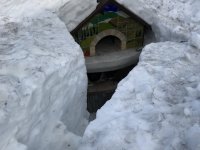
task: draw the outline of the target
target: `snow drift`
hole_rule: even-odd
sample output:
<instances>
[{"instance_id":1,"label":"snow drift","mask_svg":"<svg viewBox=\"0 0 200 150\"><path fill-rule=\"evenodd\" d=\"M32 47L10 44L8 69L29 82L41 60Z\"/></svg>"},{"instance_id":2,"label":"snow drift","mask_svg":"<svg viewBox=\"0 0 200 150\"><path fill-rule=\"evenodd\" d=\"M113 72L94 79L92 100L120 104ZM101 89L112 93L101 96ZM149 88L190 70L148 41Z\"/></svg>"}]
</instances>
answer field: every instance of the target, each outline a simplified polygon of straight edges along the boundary
<instances>
[{"instance_id":1,"label":"snow drift","mask_svg":"<svg viewBox=\"0 0 200 150\"><path fill-rule=\"evenodd\" d=\"M91 12L95 9L96 1L89 0L83 1L73 0L57 0L53 1L47 0L42 1L38 0L0 0L0 7L0 123L0 150L33 150L37 149L46 150L76 149L87 122L86 101L86 90L87 82L83 56L80 48L69 34L66 27L71 31L79 23ZM120 83L114 97L97 113L97 119L89 125L82 141L81 150L93 149L142 149L167 149L193 149L199 149L198 141L200 132L199 121L199 77L200 21L199 0L193 0L147 0L137 0L133 1L127 0L117 0L122 4L151 24L158 41L190 42L191 46L187 43L167 42L149 45L144 49L138 66Z\"/></svg>"},{"instance_id":2,"label":"snow drift","mask_svg":"<svg viewBox=\"0 0 200 150\"><path fill-rule=\"evenodd\" d=\"M0 89L0 149L3 150L52 150L75 149L84 130L87 124L86 99L87 80L86 71L83 54L80 48L75 42L67 30L65 24L58 18L59 9L63 6L69 5L73 8L76 3L68 0L58 1L46 1L2 0L0 3ZM89 8L86 5L85 9Z\"/></svg>"},{"instance_id":3,"label":"snow drift","mask_svg":"<svg viewBox=\"0 0 200 150\"><path fill-rule=\"evenodd\" d=\"M58 15L61 19L66 25L69 31L71 31L84 19L94 10L95 10L96 6L96 0L78 0L70 0L58 10Z\"/></svg>"},{"instance_id":4,"label":"snow drift","mask_svg":"<svg viewBox=\"0 0 200 150\"><path fill-rule=\"evenodd\" d=\"M181 44L170 42L163 43L151 44L144 48L139 63L135 69L131 71L129 75L120 82L116 91L111 100L106 103L97 113L97 119L90 123L85 132L80 150L95 150L99 149L104 150L123 150L121 149L128 150L158 150L162 149L169 150L175 149L180 150L197 150L200 148L199 139L200 127L199 123L200 115L199 109L200 105L200 54L199 50L185 44Z\"/></svg>"},{"instance_id":5,"label":"snow drift","mask_svg":"<svg viewBox=\"0 0 200 150\"><path fill-rule=\"evenodd\" d=\"M147 0L149 1L143 0L134 0L134 2L130 0L117 0L118 2L122 4L126 7L149 23L151 25L154 32L158 41L174 41L178 42L183 41L190 41L190 43L200 49L200 46L198 41L200 41L200 2L199 0Z\"/></svg>"}]
</instances>

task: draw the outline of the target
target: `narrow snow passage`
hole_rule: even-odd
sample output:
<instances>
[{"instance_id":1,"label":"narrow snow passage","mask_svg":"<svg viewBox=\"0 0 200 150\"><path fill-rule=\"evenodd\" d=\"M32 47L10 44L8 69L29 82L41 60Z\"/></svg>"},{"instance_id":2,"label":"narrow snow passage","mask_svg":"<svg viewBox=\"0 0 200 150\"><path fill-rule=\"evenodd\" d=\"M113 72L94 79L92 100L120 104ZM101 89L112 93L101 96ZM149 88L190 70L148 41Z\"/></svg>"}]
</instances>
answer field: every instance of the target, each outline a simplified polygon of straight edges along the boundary
<instances>
[{"instance_id":1,"label":"narrow snow passage","mask_svg":"<svg viewBox=\"0 0 200 150\"><path fill-rule=\"evenodd\" d=\"M136 64L125 68L113 71L96 73L88 73L88 77L89 83L88 83L87 102L87 110L91 113L90 120L90 122L92 117L94 120L97 110L99 109L111 98L115 91L117 87L117 85L121 80L127 76L130 71L134 68Z\"/></svg>"},{"instance_id":2,"label":"narrow snow passage","mask_svg":"<svg viewBox=\"0 0 200 150\"><path fill-rule=\"evenodd\" d=\"M80 48L74 41L66 29L70 31L95 9L96 0L33 0L0 0L0 7L0 150L76 150L87 122L86 101L87 78L83 55ZM198 50L186 44L172 43L171 42L154 44L147 47L139 65L120 83L114 96L97 114L97 119L88 126L82 141L81 149L85 150L106 149L110 150L125 149L138 150L173 149L181 150L186 149L199 150L199 139L200 132L199 121L200 73L199 63L200 35L200 0L133 0L117 0L151 24L158 40L189 41ZM65 25L59 20L58 16L64 21Z\"/></svg>"}]
</instances>

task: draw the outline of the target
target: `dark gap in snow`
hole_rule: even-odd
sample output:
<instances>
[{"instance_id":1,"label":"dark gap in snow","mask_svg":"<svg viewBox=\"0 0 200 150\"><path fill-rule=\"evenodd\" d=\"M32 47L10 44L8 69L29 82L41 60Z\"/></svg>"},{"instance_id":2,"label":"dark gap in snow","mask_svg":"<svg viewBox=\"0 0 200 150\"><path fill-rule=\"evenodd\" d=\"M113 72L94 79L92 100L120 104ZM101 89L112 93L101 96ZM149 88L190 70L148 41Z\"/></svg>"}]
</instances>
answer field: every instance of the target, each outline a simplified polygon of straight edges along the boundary
<instances>
[{"instance_id":1,"label":"dark gap in snow","mask_svg":"<svg viewBox=\"0 0 200 150\"><path fill-rule=\"evenodd\" d=\"M95 119L97 110L101 108L108 100L110 100L116 89L119 82L120 81L127 76L130 71L137 65L140 53L143 47L151 43L156 42L155 34L151 28L144 30L143 45L142 47L122 49L123 41L119 39L119 37L113 35L109 35L104 37L99 41L95 45L95 55L85 55L86 65L88 78L87 101L87 109L90 114L89 122ZM91 49L91 44L90 47Z\"/></svg>"},{"instance_id":2,"label":"dark gap in snow","mask_svg":"<svg viewBox=\"0 0 200 150\"><path fill-rule=\"evenodd\" d=\"M96 46L96 53L97 57L99 55L107 54L112 52L121 50L121 43L120 39L114 36L108 36L100 40Z\"/></svg>"},{"instance_id":3,"label":"dark gap in snow","mask_svg":"<svg viewBox=\"0 0 200 150\"><path fill-rule=\"evenodd\" d=\"M110 100L116 89L119 82L128 75L129 72L137 65L139 57L139 54L138 56L133 59L135 59L135 63L131 65L127 65L127 66L121 69L111 68L112 71L101 71L97 69L96 70L97 72L88 73L88 82L87 101L87 109L90 114L89 122L95 119L97 110L101 108L108 100ZM100 40L96 45L96 56L105 56L105 59L107 55L114 57L114 53L116 52L120 52L121 50L121 40L114 36L107 36ZM149 30L145 30L144 37L144 46L156 41L155 35L154 34L152 30L151 29ZM102 64L98 64L96 67L100 67L98 65L102 65L103 66ZM142 50L142 46L141 48L138 48L138 50ZM96 63L96 61L93 62ZM123 57L122 55L121 58ZM105 61L106 63L106 58Z\"/></svg>"},{"instance_id":4,"label":"dark gap in snow","mask_svg":"<svg viewBox=\"0 0 200 150\"><path fill-rule=\"evenodd\" d=\"M95 119L97 110L99 109L111 98L115 91L119 82L120 81L127 76L130 71L136 66L136 64L118 70L105 72L95 73L88 73L88 84L87 103L87 109L91 115L89 120L91 121Z\"/></svg>"}]
</instances>

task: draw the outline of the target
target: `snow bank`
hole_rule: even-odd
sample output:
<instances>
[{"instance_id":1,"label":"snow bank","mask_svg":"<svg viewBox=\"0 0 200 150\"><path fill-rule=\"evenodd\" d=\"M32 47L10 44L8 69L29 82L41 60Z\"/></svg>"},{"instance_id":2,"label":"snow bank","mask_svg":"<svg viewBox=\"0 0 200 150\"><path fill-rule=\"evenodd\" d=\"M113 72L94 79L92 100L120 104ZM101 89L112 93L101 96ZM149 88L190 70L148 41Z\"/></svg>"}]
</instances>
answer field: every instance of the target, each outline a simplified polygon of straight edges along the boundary
<instances>
[{"instance_id":1,"label":"snow bank","mask_svg":"<svg viewBox=\"0 0 200 150\"><path fill-rule=\"evenodd\" d=\"M162 150L160 149L170 150L174 149L179 150L200 150L199 138L200 128L199 122L200 120L200 113L199 109L200 105L200 51L186 44L167 42L163 43L151 44L145 47L141 55L139 64L135 69L131 71L129 75L119 83L116 93L113 96L97 113L97 119L90 123L85 132L80 150L95 150L99 149L104 150L129 150Z\"/></svg>"},{"instance_id":2,"label":"snow bank","mask_svg":"<svg viewBox=\"0 0 200 150\"><path fill-rule=\"evenodd\" d=\"M5 14L19 20L23 18L32 18L37 17L41 15L45 15L45 13L40 12L44 10L45 10L49 12L55 13L65 24L68 30L70 31L73 29L95 9L97 4L96 0L44 0L43 1L39 0L33 0L35 1L27 0L2 0L0 1L0 5L1 11L0 9L0 14L4 15Z\"/></svg>"},{"instance_id":3,"label":"snow bank","mask_svg":"<svg viewBox=\"0 0 200 150\"><path fill-rule=\"evenodd\" d=\"M131 10L132 11L152 25L152 27L157 39L160 41L190 41L192 45L193 45L200 49L199 41L198 43L197 40L200 40L200 1L198 0L143 0L134 0L134 2L130 0L116 0L120 3Z\"/></svg>"},{"instance_id":4,"label":"snow bank","mask_svg":"<svg viewBox=\"0 0 200 150\"><path fill-rule=\"evenodd\" d=\"M69 1L59 9L58 14L61 19L66 25L69 31L71 31L83 20L89 15L90 15L91 12L95 10L96 6L97 5L96 0L81 0L83 1L77 0L72 0L70 1Z\"/></svg>"},{"instance_id":5,"label":"snow bank","mask_svg":"<svg viewBox=\"0 0 200 150\"><path fill-rule=\"evenodd\" d=\"M76 149L82 133L87 123L86 118L86 71L81 50L66 29L65 24L70 31L90 13L95 9L96 1L92 0L81 1L75 0L33 0L0 0L0 7L0 123L0 149L5 150L47 150ZM147 46L142 54L140 64L120 84L113 98L98 112L97 119L91 123L86 132L82 142L81 150L92 149L151 149L199 149L198 141L200 132L199 121L199 93L200 89L199 80L199 50L184 44L166 42ZM158 40L163 41L188 41L194 46L200 49L200 17L199 0L147 0L137 0L133 1L127 0L117 0L151 24ZM60 19L65 22L64 26Z\"/></svg>"},{"instance_id":6,"label":"snow bank","mask_svg":"<svg viewBox=\"0 0 200 150\"><path fill-rule=\"evenodd\" d=\"M58 12L60 7L71 1L67 0L52 1L48 0L43 1L11 0L1 0L0 3L0 89L0 150L52 150L75 149L80 139L80 135L82 135L87 124L86 100L87 78L83 55L80 47L76 44L71 36L68 32L64 23L62 23L55 12Z\"/></svg>"}]
</instances>

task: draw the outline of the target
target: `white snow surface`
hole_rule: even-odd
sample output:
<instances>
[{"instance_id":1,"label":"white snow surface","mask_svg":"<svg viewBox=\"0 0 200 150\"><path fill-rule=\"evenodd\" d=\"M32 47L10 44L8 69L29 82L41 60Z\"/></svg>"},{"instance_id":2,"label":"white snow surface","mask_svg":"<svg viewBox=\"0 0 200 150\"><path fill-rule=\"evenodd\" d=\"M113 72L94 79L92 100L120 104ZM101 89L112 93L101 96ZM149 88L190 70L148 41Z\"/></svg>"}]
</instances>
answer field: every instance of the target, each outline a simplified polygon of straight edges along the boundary
<instances>
[{"instance_id":1,"label":"white snow surface","mask_svg":"<svg viewBox=\"0 0 200 150\"><path fill-rule=\"evenodd\" d=\"M33 0L1 0L0 3L0 150L52 150L75 149L86 126L88 114L86 110L86 98L87 80L85 63L81 48L74 41L63 22L58 18L59 9L68 5L72 8L77 8L77 12L81 10L74 5L84 1L56 0L53 1L49 0ZM84 7L87 12L88 7Z\"/></svg>"},{"instance_id":2,"label":"white snow surface","mask_svg":"<svg viewBox=\"0 0 200 150\"><path fill-rule=\"evenodd\" d=\"M200 150L200 145L199 141L200 135L200 76L200 51L186 44L171 42L161 42L148 45L144 48L140 58L139 64L131 71L127 77L120 82L116 91L112 98L97 112L97 119L90 123L86 130L79 150L162 150Z\"/></svg>"},{"instance_id":3,"label":"white snow surface","mask_svg":"<svg viewBox=\"0 0 200 150\"><path fill-rule=\"evenodd\" d=\"M190 43L200 49L200 45L198 41L200 41L200 2L199 0L133 0L116 0L120 3L142 18L151 25L156 37L158 41L178 41L176 42L185 41L190 41Z\"/></svg>"},{"instance_id":4,"label":"white snow surface","mask_svg":"<svg viewBox=\"0 0 200 150\"><path fill-rule=\"evenodd\" d=\"M91 12L95 10L97 4L96 0L70 0L70 1L61 7L58 11L58 15L61 19L66 25L69 31L71 31L82 21L89 15L90 15Z\"/></svg>"},{"instance_id":5,"label":"white snow surface","mask_svg":"<svg viewBox=\"0 0 200 150\"><path fill-rule=\"evenodd\" d=\"M146 46L141 55L139 64L119 85L113 97L97 114L97 119L90 124L86 130L83 139L80 138L87 123L86 98L87 79L83 56L80 47L76 44L66 28L71 31L90 13L95 9L96 4L95 0L27 0L0 0L0 7L0 150L51 150L76 149L81 140L80 150L119 150L125 149L138 150L199 150L200 120L199 102L200 84L200 58L199 54L200 44L200 0L117 0L122 4L141 17L151 25L158 41L175 41L171 42L156 43ZM188 41L185 43L175 43L181 41Z\"/></svg>"}]
</instances>

